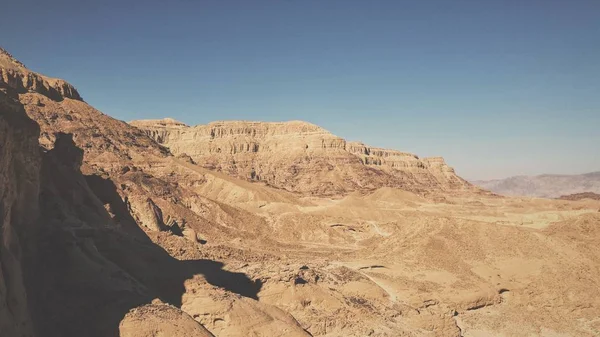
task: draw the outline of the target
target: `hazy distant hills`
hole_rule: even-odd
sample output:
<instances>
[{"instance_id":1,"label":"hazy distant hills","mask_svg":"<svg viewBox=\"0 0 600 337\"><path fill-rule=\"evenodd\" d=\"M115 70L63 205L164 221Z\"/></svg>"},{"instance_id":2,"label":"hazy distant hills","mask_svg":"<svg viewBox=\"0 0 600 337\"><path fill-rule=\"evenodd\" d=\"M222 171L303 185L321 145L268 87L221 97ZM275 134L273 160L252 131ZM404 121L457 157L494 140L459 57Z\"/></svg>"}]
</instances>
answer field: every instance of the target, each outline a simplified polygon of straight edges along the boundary
<instances>
[{"instance_id":1,"label":"hazy distant hills","mask_svg":"<svg viewBox=\"0 0 600 337\"><path fill-rule=\"evenodd\" d=\"M565 195L586 192L600 193L600 171L577 175L563 175L547 174L535 176L517 176L496 180L486 180L472 181L472 183L486 189L501 195L514 196L525 196L555 198Z\"/></svg>"}]
</instances>

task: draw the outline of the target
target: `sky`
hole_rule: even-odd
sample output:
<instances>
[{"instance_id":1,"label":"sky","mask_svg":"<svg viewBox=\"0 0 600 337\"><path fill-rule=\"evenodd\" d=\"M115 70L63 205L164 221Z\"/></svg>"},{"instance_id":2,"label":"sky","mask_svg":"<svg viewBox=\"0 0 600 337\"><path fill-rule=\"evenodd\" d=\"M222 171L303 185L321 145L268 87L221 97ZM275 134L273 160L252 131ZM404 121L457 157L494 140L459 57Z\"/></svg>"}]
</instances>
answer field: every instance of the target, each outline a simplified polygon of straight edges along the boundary
<instances>
[{"instance_id":1,"label":"sky","mask_svg":"<svg viewBox=\"0 0 600 337\"><path fill-rule=\"evenodd\" d=\"M249 120L272 121L303 120L322 126L338 136L376 146L411 152L422 157L441 156L465 179L488 179L547 173L575 174L600 170L600 0L407 1L302 0L258 1L123 1L21 0L3 2L0 24L0 45L34 71L70 81L89 104L116 118L126 120L171 117L191 125L218 120Z\"/></svg>"}]
</instances>

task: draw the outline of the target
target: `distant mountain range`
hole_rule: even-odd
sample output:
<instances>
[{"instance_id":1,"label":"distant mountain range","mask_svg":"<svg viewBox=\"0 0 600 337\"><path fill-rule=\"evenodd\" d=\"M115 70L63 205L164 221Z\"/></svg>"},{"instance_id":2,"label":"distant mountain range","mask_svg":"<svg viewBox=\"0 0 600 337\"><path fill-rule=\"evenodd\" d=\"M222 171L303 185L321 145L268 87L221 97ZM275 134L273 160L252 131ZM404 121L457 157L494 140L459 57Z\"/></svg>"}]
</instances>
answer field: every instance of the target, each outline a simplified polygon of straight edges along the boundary
<instances>
[{"instance_id":1,"label":"distant mountain range","mask_svg":"<svg viewBox=\"0 0 600 337\"><path fill-rule=\"evenodd\" d=\"M567 175L547 174L535 176L515 176L503 179L493 180L486 180L470 181L474 184L498 194L509 196L525 196L551 198L557 198L566 195L587 192L600 193L600 171L576 175Z\"/></svg>"}]
</instances>

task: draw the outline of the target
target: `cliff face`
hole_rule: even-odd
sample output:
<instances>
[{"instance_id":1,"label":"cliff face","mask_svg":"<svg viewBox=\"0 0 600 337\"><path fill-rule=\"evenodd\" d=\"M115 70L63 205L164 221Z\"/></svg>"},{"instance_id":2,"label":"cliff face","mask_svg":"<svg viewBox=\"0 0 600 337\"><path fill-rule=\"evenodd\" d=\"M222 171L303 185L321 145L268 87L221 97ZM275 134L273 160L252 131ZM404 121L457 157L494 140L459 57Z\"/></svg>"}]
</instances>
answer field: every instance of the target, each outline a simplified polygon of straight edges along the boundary
<instances>
[{"instance_id":1,"label":"cliff face","mask_svg":"<svg viewBox=\"0 0 600 337\"><path fill-rule=\"evenodd\" d=\"M0 48L0 84L10 87L21 93L28 92L36 92L48 97L53 100L59 101L65 98L69 98L77 100L83 100L75 88L64 80L52 78L29 71L23 64L15 59L4 49Z\"/></svg>"},{"instance_id":2,"label":"cliff face","mask_svg":"<svg viewBox=\"0 0 600 337\"><path fill-rule=\"evenodd\" d=\"M54 80L30 71L2 49L0 53L0 70L3 74L0 89L0 334L10 336L139 336L144 335L213 336L202 324L217 321L222 322L216 330L231 335L251 335L260 330L263 335L274 335L276 331L287 330L293 337L307 335L291 316L274 307L256 301L261 285L243 274L222 270L223 263L211 260L210 253L200 251L199 237L216 242L242 236L249 241L259 232L245 233L240 226L264 226L264 220L241 210L223 206L179 185L183 180L172 171L173 158L167 149L159 145L139 129L105 115L82 101L74 89L61 80ZM265 323L257 326L225 316L220 307L228 307L227 314L233 317L259 317ZM203 312L194 319L182 310ZM188 285L194 292L186 295ZM203 298L201 307L194 303Z\"/></svg>"},{"instance_id":3,"label":"cliff face","mask_svg":"<svg viewBox=\"0 0 600 337\"><path fill-rule=\"evenodd\" d=\"M144 130L153 139L169 148L172 153L189 155L199 165L245 179L262 181L270 185L291 191L324 195L341 194L357 190L368 190L386 186L397 187L416 192L460 190L471 188L469 184L455 174L453 169L446 165L442 158L421 158L409 153L372 147L358 142L349 142L313 124L298 121L275 123L239 121L219 122L191 127L171 119L134 121L129 124Z\"/></svg>"},{"instance_id":4,"label":"cliff face","mask_svg":"<svg viewBox=\"0 0 600 337\"><path fill-rule=\"evenodd\" d=\"M105 115L84 102L75 88L67 82L61 79L51 78L32 71L27 68L4 49L0 48L0 85L11 90L15 94L18 101L22 103L29 116L41 126L40 143L47 149L52 148L55 140L54 133L59 132L72 133L78 146L84 149L86 161L93 164L97 162L105 166L119 166L120 162L130 161L139 158L162 158L168 155L168 151L157 145L138 130L122 122Z\"/></svg>"},{"instance_id":5,"label":"cliff face","mask_svg":"<svg viewBox=\"0 0 600 337\"><path fill-rule=\"evenodd\" d=\"M280 123L224 122L193 128L172 120L139 123L147 132L109 117L82 101L62 95L56 100L49 91L24 90L19 84L1 82L0 91L0 336L88 336L93 337L192 336L458 336L476 330L487 335L559 335L596 336L600 305L599 278L600 215L597 201L530 200L467 195L421 196L386 186L369 193L350 193L342 198L307 197L229 176L194 164L194 159L204 166L298 191L329 195L392 185L421 192L470 189L441 158L421 159L414 155L345 141L314 125L300 122ZM0 69L14 69L23 65L0 53ZM173 136L172 153L153 139L167 145ZM176 143L184 147L176 153Z\"/></svg>"},{"instance_id":6,"label":"cliff face","mask_svg":"<svg viewBox=\"0 0 600 337\"><path fill-rule=\"evenodd\" d=\"M41 162L37 136L40 130L35 123L28 119L22 107L14 99L14 95L10 89L0 85L0 331L7 336L33 336L33 326L29 308L24 276L28 264L27 260L31 253L32 248L29 239L35 232L34 223L38 215L39 173Z\"/></svg>"}]
</instances>

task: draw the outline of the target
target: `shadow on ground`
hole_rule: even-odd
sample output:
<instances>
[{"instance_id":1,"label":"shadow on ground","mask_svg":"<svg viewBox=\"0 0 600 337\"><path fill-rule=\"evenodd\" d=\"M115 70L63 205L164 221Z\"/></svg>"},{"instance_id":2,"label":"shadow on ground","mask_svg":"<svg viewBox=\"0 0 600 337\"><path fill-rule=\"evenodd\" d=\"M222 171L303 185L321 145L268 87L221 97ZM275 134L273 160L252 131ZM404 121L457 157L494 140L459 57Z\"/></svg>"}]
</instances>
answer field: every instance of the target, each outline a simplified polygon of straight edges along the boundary
<instances>
[{"instance_id":1,"label":"shadow on ground","mask_svg":"<svg viewBox=\"0 0 600 337\"><path fill-rule=\"evenodd\" d=\"M153 243L133 219L126 203L121 198L113 181L95 175L85 176L79 172L84 152L75 146L70 135L60 134L54 149L44 154L42 169L41 218L35 241L35 253L30 256L27 274L28 295L39 336L119 336L119 323L129 310L158 298L180 308L185 281L202 274L208 283L249 298L257 299L261 284L250 279L245 274L225 271L221 262L209 260L182 261L175 259L159 246Z\"/></svg>"}]
</instances>

